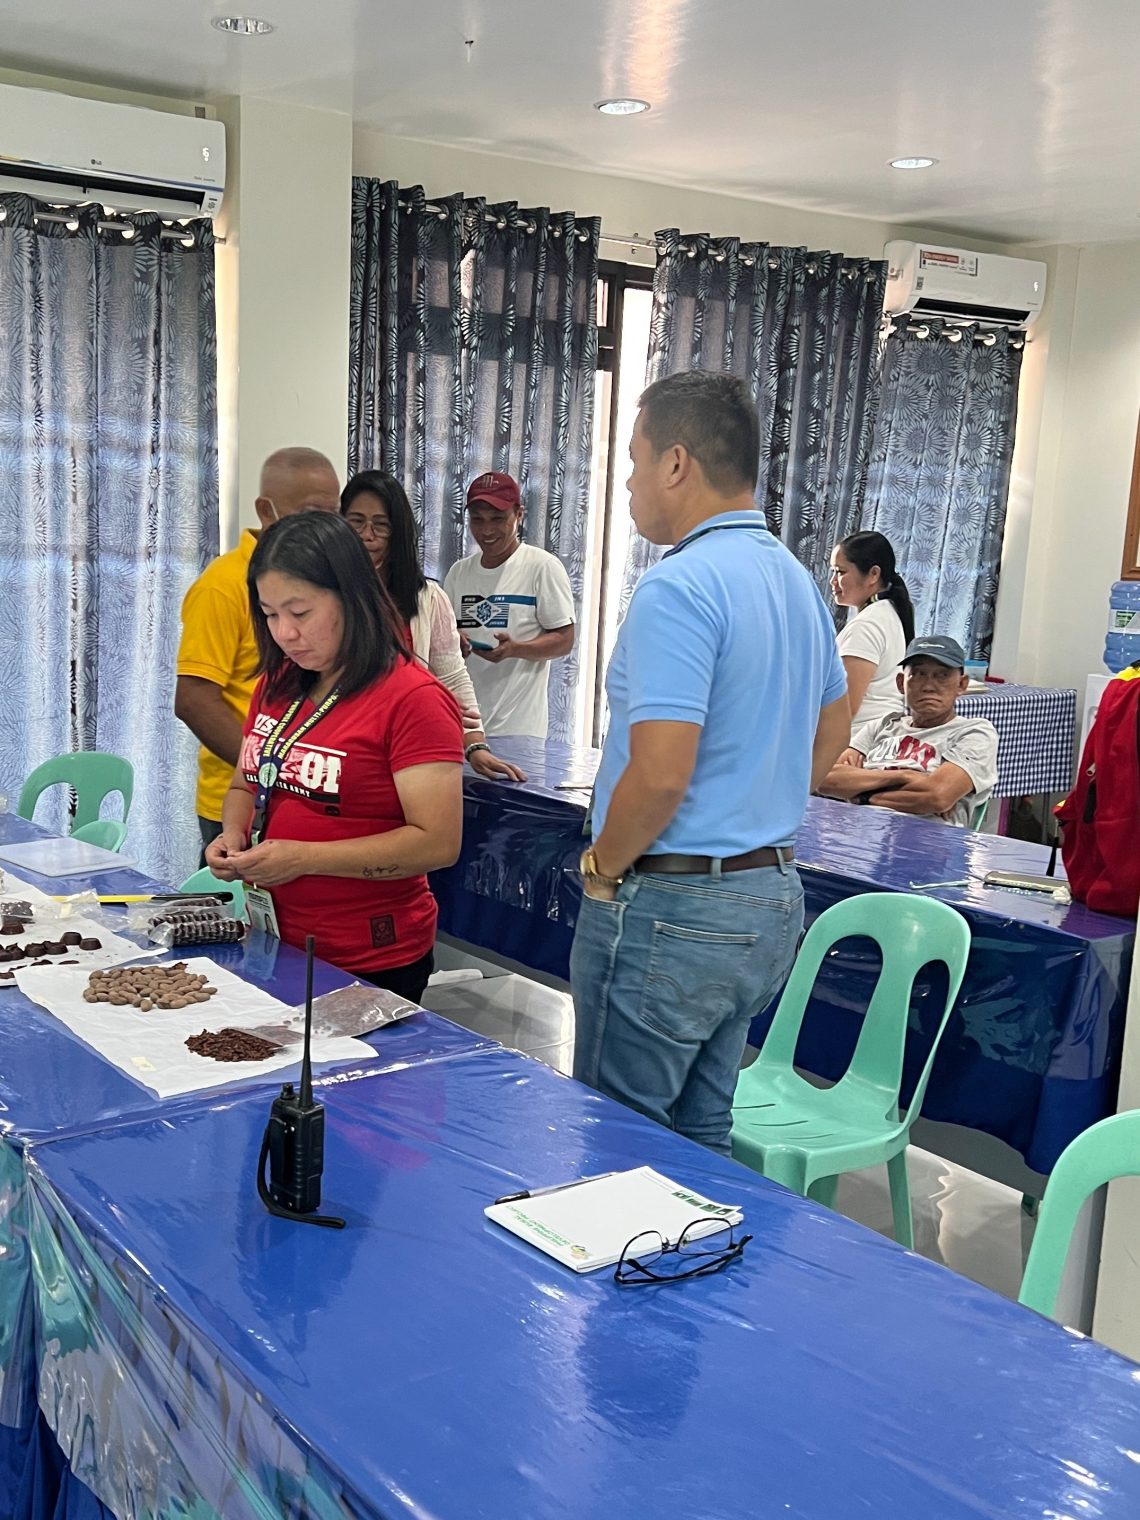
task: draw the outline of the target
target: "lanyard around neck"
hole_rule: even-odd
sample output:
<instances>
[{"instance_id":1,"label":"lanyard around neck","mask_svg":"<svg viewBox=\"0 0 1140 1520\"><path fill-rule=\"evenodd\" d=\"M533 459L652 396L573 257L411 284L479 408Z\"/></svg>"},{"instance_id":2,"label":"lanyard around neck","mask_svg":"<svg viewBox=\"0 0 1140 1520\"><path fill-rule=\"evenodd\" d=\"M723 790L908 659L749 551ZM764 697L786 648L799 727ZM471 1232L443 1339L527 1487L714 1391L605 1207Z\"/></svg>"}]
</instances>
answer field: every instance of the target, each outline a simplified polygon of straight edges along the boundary
<instances>
[{"instance_id":1,"label":"lanyard around neck","mask_svg":"<svg viewBox=\"0 0 1140 1520\"><path fill-rule=\"evenodd\" d=\"M335 687L314 710L287 738L282 739L305 699L301 697L295 699L265 741L258 764L254 817L251 839L256 844L264 833L270 796L276 785L285 761L294 746L322 720L341 698L339 688Z\"/></svg>"}]
</instances>

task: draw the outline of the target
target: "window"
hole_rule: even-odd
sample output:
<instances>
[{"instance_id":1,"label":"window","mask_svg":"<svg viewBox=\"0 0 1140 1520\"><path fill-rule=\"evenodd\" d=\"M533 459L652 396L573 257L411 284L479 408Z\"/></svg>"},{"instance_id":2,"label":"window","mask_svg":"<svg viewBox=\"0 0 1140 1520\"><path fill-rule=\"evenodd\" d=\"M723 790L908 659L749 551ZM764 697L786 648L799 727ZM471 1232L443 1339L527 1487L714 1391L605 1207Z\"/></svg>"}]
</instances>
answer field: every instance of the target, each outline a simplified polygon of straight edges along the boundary
<instances>
[{"instance_id":1,"label":"window","mask_svg":"<svg viewBox=\"0 0 1140 1520\"><path fill-rule=\"evenodd\" d=\"M578 739L585 744L601 744L606 725L604 679L618 629L623 581L631 528L626 480L628 472L628 446L637 412L637 401L645 385L652 300L652 269L603 261L599 268L598 293L599 355L595 405L592 477L588 535L587 578L583 593L577 719Z\"/></svg>"}]
</instances>

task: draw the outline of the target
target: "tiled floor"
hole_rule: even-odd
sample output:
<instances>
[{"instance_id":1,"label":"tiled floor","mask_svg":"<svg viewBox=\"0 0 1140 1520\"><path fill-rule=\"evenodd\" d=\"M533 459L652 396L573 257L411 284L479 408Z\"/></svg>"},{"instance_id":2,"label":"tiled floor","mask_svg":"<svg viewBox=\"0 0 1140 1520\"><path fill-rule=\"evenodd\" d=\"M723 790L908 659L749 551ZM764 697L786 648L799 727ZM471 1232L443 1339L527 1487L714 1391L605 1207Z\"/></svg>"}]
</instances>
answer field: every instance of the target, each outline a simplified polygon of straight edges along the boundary
<instances>
[{"instance_id":1,"label":"tiled floor","mask_svg":"<svg viewBox=\"0 0 1140 1520\"><path fill-rule=\"evenodd\" d=\"M912 1146L908 1154L916 1248L920 1253L1010 1297L1016 1297L1033 1224L1022 1212L1019 1192ZM540 1059L561 1072L570 1073L573 1049L573 1008L569 994L483 963L482 969L464 969L465 958L452 953L444 962L454 968L437 974L424 997L425 1006L479 1033ZM886 1234L891 1234L891 1214L885 1167L841 1178L836 1202L842 1213Z\"/></svg>"}]
</instances>

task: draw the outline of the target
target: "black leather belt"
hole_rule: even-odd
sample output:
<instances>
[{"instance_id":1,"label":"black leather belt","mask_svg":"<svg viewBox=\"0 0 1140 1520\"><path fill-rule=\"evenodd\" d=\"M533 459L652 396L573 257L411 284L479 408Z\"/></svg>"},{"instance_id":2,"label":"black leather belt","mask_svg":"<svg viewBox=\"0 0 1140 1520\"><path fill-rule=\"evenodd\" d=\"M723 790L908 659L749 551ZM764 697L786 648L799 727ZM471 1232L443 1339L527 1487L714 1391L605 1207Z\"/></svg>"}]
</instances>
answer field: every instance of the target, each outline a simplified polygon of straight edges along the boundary
<instances>
[{"instance_id":1,"label":"black leather belt","mask_svg":"<svg viewBox=\"0 0 1140 1520\"><path fill-rule=\"evenodd\" d=\"M644 855L634 862L634 870L643 873L702 875L712 872L715 857L667 853L656 855ZM780 861L792 863L795 853L793 847L762 847L747 853L723 859L720 867L723 873L776 866Z\"/></svg>"}]
</instances>

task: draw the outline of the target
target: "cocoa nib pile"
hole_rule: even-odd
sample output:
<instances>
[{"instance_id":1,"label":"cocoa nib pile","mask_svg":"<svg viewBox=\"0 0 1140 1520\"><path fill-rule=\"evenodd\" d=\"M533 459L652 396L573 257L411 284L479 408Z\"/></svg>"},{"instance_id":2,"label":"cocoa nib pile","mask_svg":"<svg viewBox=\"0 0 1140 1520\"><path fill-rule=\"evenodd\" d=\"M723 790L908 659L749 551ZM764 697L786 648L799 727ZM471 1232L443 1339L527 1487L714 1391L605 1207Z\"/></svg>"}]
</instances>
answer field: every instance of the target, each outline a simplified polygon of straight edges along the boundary
<instances>
[{"instance_id":1,"label":"cocoa nib pile","mask_svg":"<svg viewBox=\"0 0 1140 1520\"><path fill-rule=\"evenodd\" d=\"M191 1036L184 1042L190 1050L201 1056L225 1062L260 1061L274 1055L280 1047L266 1040L242 1030L226 1028L216 1032L204 1030L198 1035Z\"/></svg>"}]
</instances>

